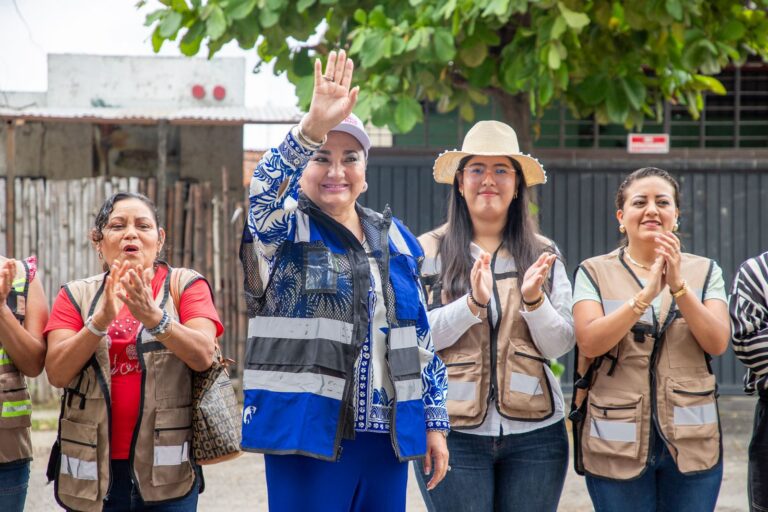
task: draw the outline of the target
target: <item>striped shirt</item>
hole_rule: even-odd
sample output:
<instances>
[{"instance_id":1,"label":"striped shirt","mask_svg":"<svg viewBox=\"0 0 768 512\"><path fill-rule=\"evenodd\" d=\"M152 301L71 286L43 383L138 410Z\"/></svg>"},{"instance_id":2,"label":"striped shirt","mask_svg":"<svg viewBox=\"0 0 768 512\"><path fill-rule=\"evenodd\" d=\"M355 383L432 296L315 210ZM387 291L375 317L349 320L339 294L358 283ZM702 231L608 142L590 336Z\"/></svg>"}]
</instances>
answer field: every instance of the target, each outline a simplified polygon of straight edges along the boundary
<instances>
[{"instance_id":1,"label":"striped shirt","mask_svg":"<svg viewBox=\"0 0 768 512\"><path fill-rule=\"evenodd\" d=\"M732 333L733 347L736 355L748 369L744 379L746 393L751 393L768 389L768 251L759 256L745 261L741 266L735 277L729 305L729 310L732 322Z\"/></svg>"}]
</instances>

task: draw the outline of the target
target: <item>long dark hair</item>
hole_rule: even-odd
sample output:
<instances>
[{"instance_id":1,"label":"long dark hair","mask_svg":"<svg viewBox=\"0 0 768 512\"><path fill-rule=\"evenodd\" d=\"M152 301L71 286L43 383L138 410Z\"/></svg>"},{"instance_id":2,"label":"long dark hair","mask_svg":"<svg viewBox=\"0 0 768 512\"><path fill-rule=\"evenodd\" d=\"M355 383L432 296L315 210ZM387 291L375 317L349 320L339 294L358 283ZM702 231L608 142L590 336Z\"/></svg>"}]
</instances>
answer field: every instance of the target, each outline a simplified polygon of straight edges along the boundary
<instances>
[{"instance_id":1,"label":"long dark hair","mask_svg":"<svg viewBox=\"0 0 768 512\"><path fill-rule=\"evenodd\" d=\"M451 301L470 291L470 275L473 264L469 249L474 233L472 220L465 200L459 192L459 179L454 179L448 202L447 231L440 237L438 252L441 261L442 287ZM511 254L514 259L518 275L518 287L522 286L522 278L527 270L547 247L537 236L538 230L530 211L529 191L524 182L521 165L516 160L509 158L517 174L516 185L516 198L511 203L508 210L507 221L502 233L502 247ZM459 162L459 172L463 172L464 167L473 156L469 155ZM548 290L550 280L546 280L544 286Z\"/></svg>"},{"instance_id":2,"label":"long dark hair","mask_svg":"<svg viewBox=\"0 0 768 512\"><path fill-rule=\"evenodd\" d=\"M636 181L644 178L653 177L657 177L666 181L673 187L674 195L675 208L679 210L680 206L680 190L679 183L668 171L653 167L644 167L636 170L631 173L623 180L618 189L616 194L615 203L617 210L623 210L626 199L626 189ZM625 248L628 244L627 236L623 235L619 245Z\"/></svg>"}]
</instances>

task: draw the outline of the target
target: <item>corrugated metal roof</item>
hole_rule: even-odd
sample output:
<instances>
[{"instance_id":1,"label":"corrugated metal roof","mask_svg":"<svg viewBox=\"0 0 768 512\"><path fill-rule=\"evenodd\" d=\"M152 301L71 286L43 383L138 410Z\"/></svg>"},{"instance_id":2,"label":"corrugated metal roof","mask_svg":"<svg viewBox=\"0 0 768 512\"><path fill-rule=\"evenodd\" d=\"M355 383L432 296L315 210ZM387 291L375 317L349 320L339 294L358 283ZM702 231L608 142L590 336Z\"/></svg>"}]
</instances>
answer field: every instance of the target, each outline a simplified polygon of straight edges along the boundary
<instances>
[{"instance_id":1,"label":"corrugated metal roof","mask_svg":"<svg viewBox=\"0 0 768 512\"><path fill-rule=\"evenodd\" d=\"M97 107L84 108L62 107L34 107L18 109L0 106L0 118L8 118L32 121L113 123L126 124L154 124L160 121L166 121L172 124L236 125L247 124L287 124L299 122L302 113L295 107L275 106L261 106L252 108L240 107L190 107L174 108L152 107Z\"/></svg>"}]
</instances>

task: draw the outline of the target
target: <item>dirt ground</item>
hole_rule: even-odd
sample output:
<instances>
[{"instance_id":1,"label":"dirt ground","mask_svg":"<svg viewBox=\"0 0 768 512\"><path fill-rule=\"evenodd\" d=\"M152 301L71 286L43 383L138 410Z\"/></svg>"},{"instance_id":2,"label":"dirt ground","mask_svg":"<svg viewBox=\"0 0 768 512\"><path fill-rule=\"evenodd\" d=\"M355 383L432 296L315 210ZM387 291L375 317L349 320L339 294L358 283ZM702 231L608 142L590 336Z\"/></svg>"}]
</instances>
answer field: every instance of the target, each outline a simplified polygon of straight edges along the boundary
<instances>
[{"instance_id":1,"label":"dirt ground","mask_svg":"<svg viewBox=\"0 0 768 512\"><path fill-rule=\"evenodd\" d=\"M233 461L205 468L206 491L200 496L199 507L200 512L237 511L267 511L267 501L263 457L255 454L246 454ZM748 510L746 494L747 466L747 449L751 431L755 398L747 397L722 397L719 402L724 434L724 451L725 457L724 476L717 508L718 512L739 512ZM30 512L47 512L58 508L53 496L53 485L46 485L45 470L50 448L55 438L55 431L34 431L33 438L35 453L26 510ZM592 508L583 479L574 473L570 465L559 509L563 512L590 512ZM426 509L412 474L408 483L408 512L424 512ZM34 415L41 417L57 415L57 411L36 411Z\"/></svg>"}]
</instances>

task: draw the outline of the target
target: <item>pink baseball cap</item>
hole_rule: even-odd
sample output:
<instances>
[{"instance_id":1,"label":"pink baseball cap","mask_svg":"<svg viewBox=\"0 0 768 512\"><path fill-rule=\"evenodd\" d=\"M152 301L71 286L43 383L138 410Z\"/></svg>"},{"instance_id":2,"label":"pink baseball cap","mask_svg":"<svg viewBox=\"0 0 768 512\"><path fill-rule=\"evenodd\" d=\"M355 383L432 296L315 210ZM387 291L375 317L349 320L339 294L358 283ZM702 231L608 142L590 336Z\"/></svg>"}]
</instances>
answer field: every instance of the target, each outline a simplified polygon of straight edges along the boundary
<instances>
[{"instance_id":1,"label":"pink baseball cap","mask_svg":"<svg viewBox=\"0 0 768 512\"><path fill-rule=\"evenodd\" d=\"M364 151L366 160L368 157L368 153L371 146L371 142L362 122L355 114L350 114L350 115L330 131L338 131L346 133L354 137L361 145Z\"/></svg>"}]
</instances>

